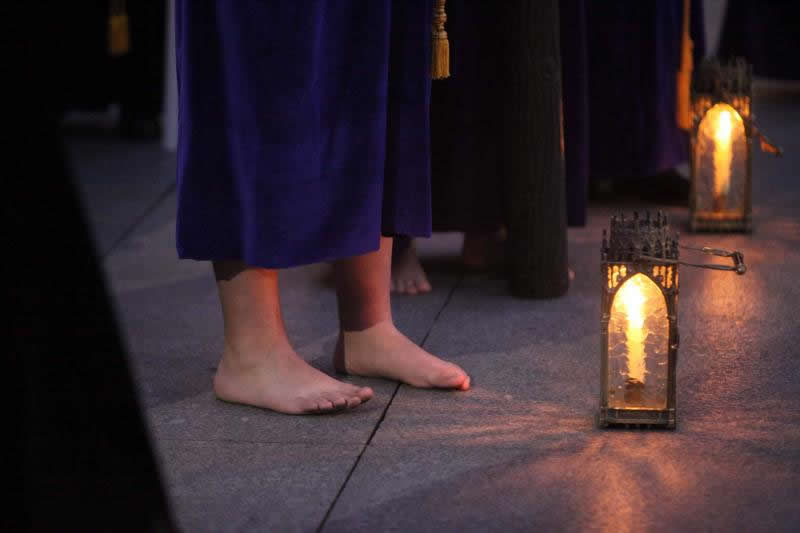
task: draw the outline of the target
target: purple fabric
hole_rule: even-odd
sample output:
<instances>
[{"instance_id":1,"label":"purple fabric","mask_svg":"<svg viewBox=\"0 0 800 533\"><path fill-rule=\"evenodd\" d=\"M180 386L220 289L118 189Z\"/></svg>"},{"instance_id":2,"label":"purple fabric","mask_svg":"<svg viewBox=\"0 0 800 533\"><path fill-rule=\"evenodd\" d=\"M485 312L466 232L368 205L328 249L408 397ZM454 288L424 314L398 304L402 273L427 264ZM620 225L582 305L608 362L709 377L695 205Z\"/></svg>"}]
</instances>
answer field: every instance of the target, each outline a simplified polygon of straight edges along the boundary
<instances>
[{"instance_id":1,"label":"purple fabric","mask_svg":"<svg viewBox=\"0 0 800 533\"><path fill-rule=\"evenodd\" d=\"M361 254L378 249L380 234L430 235L429 105L430 95L430 0L310 0L276 1L178 0L176 7L176 44L179 90L178 205L177 244L180 257L205 260L238 259L255 266L280 268Z\"/></svg>"},{"instance_id":2,"label":"purple fabric","mask_svg":"<svg viewBox=\"0 0 800 533\"><path fill-rule=\"evenodd\" d=\"M585 225L588 177L610 179L653 176L688 159L687 135L675 125L676 74L680 64L683 1L608 0L601 2L560 0L560 25L567 212L569 225ZM503 162L498 153L504 126L496 121L495 104L504 97L504 70L514 66L504 65L497 43L503 38L497 5L479 0L453 0L448 3L448 30L452 43L452 79L434 83L432 117L434 227L438 230L491 230L502 224ZM690 24L697 62L705 50L701 2L694 2Z\"/></svg>"},{"instance_id":3,"label":"purple fabric","mask_svg":"<svg viewBox=\"0 0 800 533\"><path fill-rule=\"evenodd\" d=\"M584 0L561 0L559 4L560 10L560 42L562 73L563 128L564 142L565 172L567 195L567 221L570 226L582 226L586 225L590 145L589 146L589 101L587 72L588 58L586 22L586 10Z\"/></svg>"},{"instance_id":4,"label":"purple fabric","mask_svg":"<svg viewBox=\"0 0 800 533\"><path fill-rule=\"evenodd\" d=\"M687 135L676 126L676 73L679 69L683 0L642 1L638 0L607 0L600 2L587 2L589 110L590 118L590 176L609 179L651 176L674 167L688 158ZM702 2L694 1L689 30L694 42L695 65L703 55L705 48Z\"/></svg>"},{"instance_id":5,"label":"purple fabric","mask_svg":"<svg viewBox=\"0 0 800 533\"><path fill-rule=\"evenodd\" d=\"M452 0L447 3L447 30L450 41L451 77L433 82L431 115L433 226L436 231L495 231L503 225L503 194L506 177L502 154L504 127L498 105L506 93L509 66L505 60L502 10L494 3L481 0Z\"/></svg>"},{"instance_id":6,"label":"purple fabric","mask_svg":"<svg viewBox=\"0 0 800 533\"><path fill-rule=\"evenodd\" d=\"M451 42L451 78L434 82L432 90L431 125L432 129L433 223L435 231L497 231L504 223L503 201L506 172L501 151L505 127L496 106L506 96L509 70L516 67L505 60L504 46L519 46L505 41L501 6L484 0L448 0L447 5L447 29ZM568 223L572 225L585 225L589 156L586 30L584 0L560 0L560 26L563 79L564 127Z\"/></svg>"}]
</instances>

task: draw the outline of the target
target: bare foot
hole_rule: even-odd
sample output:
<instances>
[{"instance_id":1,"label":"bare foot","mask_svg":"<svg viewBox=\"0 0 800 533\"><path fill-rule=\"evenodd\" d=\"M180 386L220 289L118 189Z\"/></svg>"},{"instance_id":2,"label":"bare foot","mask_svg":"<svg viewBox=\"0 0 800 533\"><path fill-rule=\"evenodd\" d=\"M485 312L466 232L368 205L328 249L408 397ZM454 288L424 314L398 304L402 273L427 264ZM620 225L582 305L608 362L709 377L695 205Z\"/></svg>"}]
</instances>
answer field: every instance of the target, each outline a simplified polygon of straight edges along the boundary
<instances>
[{"instance_id":1,"label":"bare foot","mask_svg":"<svg viewBox=\"0 0 800 533\"><path fill-rule=\"evenodd\" d=\"M341 382L314 368L302 360L289 345L270 351L268 356L247 358L226 349L214 379L214 389L217 397L221 400L264 408L288 414L299 414L322 413L352 408L369 400L374 393L370 387L359 387ZM244 358L249 363L241 363Z\"/></svg>"},{"instance_id":2,"label":"bare foot","mask_svg":"<svg viewBox=\"0 0 800 533\"><path fill-rule=\"evenodd\" d=\"M362 331L341 333L337 344L334 362L338 371L368 377L381 377L399 381L419 388L444 388L468 390L470 386L470 379L466 372L456 365L439 359L422 349L397 330L391 321L385 321Z\"/></svg>"},{"instance_id":3,"label":"bare foot","mask_svg":"<svg viewBox=\"0 0 800 533\"><path fill-rule=\"evenodd\" d=\"M409 245L392 257L391 278L391 292L413 295L430 292L432 288L417 255L413 240Z\"/></svg>"}]
</instances>

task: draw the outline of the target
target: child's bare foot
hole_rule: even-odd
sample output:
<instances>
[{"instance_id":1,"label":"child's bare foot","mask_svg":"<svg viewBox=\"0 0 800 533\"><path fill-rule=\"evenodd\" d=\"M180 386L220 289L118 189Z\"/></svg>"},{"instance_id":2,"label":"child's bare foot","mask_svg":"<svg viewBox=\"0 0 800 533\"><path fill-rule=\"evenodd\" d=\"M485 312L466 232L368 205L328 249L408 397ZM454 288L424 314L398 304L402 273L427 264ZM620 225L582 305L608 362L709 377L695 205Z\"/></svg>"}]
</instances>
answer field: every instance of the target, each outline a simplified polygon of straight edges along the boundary
<instances>
[{"instance_id":1,"label":"child's bare foot","mask_svg":"<svg viewBox=\"0 0 800 533\"><path fill-rule=\"evenodd\" d=\"M381 377L396 380L419 388L447 388L468 390L470 386L470 379L466 372L456 365L439 359L422 349L397 330L391 321L385 321L362 331L341 333L337 344L334 362L338 371L368 377Z\"/></svg>"},{"instance_id":2,"label":"child's bare foot","mask_svg":"<svg viewBox=\"0 0 800 533\"><path fill-rule=\"evenodd\" d=\"M341 382L314 368L299 357L289 345L271 350L268 354L251 358L226 349L214 379L214 388L217 398L225 401L244 404L290 414L322 413L352 408L369 400L374 393L370 387L359 387Z\"/></svg>"},{"instance_id":3,"label":"child's bare foot","mask_svg":"<svg viewBox=\"0 0 800 533\"><path fill-rule=\"evenodd\" d=\"M430 292L432 288L417 255L413 240L409 245L400 250L392 257L391 278L391 291L396 293L413 295Z\"/></svg>"}]
</instances>

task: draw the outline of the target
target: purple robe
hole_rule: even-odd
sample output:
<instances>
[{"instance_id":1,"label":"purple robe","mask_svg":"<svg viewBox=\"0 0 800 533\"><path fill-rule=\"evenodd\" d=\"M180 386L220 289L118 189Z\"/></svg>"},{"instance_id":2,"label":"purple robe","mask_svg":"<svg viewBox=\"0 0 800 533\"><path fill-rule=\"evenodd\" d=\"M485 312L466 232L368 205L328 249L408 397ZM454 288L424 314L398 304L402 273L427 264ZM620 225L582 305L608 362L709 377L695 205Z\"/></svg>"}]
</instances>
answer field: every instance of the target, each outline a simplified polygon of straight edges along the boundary
<instances>
[{"instance_id":1,"label":"purple robe","mask_svg":"<svg viewBox=\"0 0 800 533\"><path fill-rule=\"evenodd\" d=\"M651 176L670 169L688 159L688 137L676 124L676 73L680 68L683 0L642 1L638 0L606 0L601 2L586 2L587 28L589 116L590 174L592 178L612 179ZM695 65L702 58L705 48L702 2L691 2L690 33L694 43Z\"/></svg>"},{"instance_id":2,"label":"purple robe","mask_svg":"<svg viewBox=\"0 0 800 533\"><path fill-rule=\"evenodd\" d=\"M429 130L431 0L269 0L178 0L176 7L176 44L179 96L178 197L177 246L180 257L204 260L238 259L256 267L281 268L363 254L378 249L380 234L429 235L431 230Z\"/></svg>"}]
</instances>

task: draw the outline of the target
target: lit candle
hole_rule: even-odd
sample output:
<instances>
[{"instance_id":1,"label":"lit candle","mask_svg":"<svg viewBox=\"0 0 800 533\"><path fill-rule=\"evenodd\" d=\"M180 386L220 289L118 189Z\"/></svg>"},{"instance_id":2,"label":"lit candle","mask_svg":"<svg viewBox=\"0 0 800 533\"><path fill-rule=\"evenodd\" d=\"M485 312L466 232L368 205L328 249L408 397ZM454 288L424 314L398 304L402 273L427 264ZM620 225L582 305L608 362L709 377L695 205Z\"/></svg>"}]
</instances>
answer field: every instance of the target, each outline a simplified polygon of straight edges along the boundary
<instances>
[{"instance_id":1,"label":"lit candle","mask_svg":"<svg viewBox=\"0 0 800 533\"><path fill-rule=\"evenodd\" d=\"M619 302L620 308L626 318L626 323L627 371L628 383L645 384L645 340L643 307L644 303L644 296L641 276L635 276L620 288L615 303Z\"/></svg>"},{"instance_id":2,"label":"lit candle","mask_svg":"<svg viewBox=\"0 0 800 533\"><path fill-rule=\"evenodd\" d=\"M731 143L732 123L732 116L730 110L722 110L718 112L716 124L714 130L714 142L713 165L714 171L713 194L713 207L714 211L721 211L725 209L727 202L727 198L730 186L730 169L732 157Z\"/></svg>"}]
</instances>

